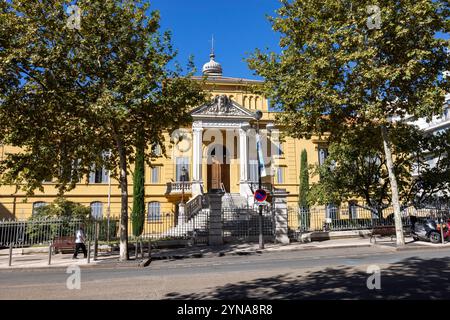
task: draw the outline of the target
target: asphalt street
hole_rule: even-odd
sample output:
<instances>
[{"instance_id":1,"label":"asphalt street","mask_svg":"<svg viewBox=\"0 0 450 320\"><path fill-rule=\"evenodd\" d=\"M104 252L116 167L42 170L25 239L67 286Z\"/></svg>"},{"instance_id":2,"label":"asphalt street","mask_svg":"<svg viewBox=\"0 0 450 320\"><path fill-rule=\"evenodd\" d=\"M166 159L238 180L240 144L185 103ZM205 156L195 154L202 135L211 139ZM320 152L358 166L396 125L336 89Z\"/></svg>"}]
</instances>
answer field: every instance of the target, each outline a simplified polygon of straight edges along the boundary
<instances>
[{"instance_id":1,"label":"asphalt street","mask_svg":"<svg viewBox=\"0 0 450 320\"><path fill-rule=\"evenodd\" d=\"M80 289L69 289L66 282L74 273L67 273L67 269L0 270L0 299L262 299L450 299L450 287L446 284L450 276L450 249L424 249L397 251L389 248L369 247L363 248L329 249L265 253L259 255L229 256L193 259L171 260L155 260L146 268L139 268L131 264L88 267L80 267ZM374 273L367 273L368 266L377 266L380 270L380 289L368 289L367 280Z\"/></svg>"}]
</instances>

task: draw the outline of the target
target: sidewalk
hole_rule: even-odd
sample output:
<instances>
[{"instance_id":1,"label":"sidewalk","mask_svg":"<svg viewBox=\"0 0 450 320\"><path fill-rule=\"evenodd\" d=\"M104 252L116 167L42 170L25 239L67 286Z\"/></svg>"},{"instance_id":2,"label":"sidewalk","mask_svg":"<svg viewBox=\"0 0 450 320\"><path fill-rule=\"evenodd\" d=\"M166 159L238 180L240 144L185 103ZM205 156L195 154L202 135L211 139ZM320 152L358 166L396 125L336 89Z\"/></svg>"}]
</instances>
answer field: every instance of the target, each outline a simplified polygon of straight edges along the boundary
<instances>
[{"instance_id":1,"label":"sidewalk","mask_svg":"<svg viewBox=\"0 0 450 320\"><path fill-rule=\"evenodd\" d=\"M260 250L258 243L238 244L228 244L216 247L204 246L196 246L173 249L156 249L152 250L152 260L162 260L216 257L235 255L244 255L261 254L273 252L298 251L321 249L326 250L341 248L374 247L373 246L394 251L399 250L436 249L450 249L450 243L443 244L434 244L419 241L415 242L410 238L407 237L405 247L397 248L394 241L389 238L378 239L376 244L371 244L368 238L362 238L329 240L307 243L293 242L288 245L283 245L270 243L266 243L264 249ZM89 265L86 259L80 258L77 260L72 260L72 254L57 254L52 256L51 265L48 265L48 253L36 252L29 250L27 254L22 254L23 250L19 249L13 253L12 266L8 267L8 249L0 250L0 269L25 269L63 267L67 267L71 265L76 265L86 267L105 266L112 267L139 267L143 264L143 259L133 260L122 262L118 262L118 252L112 253L103 253L99 255L96 261L93 260L93 254L91 258ZM130 258L134 258L134 252L130 250ZM148 256L146 252L144 262L148 260Z\"/></svg>"}]
</instances>

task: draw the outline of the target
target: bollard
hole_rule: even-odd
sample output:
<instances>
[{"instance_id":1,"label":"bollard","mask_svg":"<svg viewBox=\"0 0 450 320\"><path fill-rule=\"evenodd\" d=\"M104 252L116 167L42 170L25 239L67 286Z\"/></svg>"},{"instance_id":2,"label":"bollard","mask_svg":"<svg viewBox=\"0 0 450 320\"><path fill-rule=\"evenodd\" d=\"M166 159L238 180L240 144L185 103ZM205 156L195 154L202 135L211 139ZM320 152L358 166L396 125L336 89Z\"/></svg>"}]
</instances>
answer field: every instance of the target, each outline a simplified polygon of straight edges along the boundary
<instances>
[{"instance_id":1,"label":"bollard","mask_svg":"<svg viewBox=\"0 0 450 320\"><path fill-rule=\"evenodd\" d=\"M11 266L12 264L12 255L13 245L11 242L9 249L9 264L7 265Z\"/></svg>"},{"instance_id":2,"label":"bollard","mask_svg":"<svg viewBox=\"0 0 450 320\"><path fill-rule=\"evenodd\" d=\"M148 257L150 260L151 256L151 239L149 239L148 244Z\"/></svg>"},{"instance_id":3,"label":"bollard","mask_svg":"<svg viewBox=\"0 0 450 320\"><path fill-rule=\"evenodd\" d=\"M139 243L140 247L141 257L143 261L144 258L144 252L142 238Z\"/></svg>"},{"instance_id":4,"label":"bollard","mask_svg":"<svg viewBox=\"0 0 450 320\"><path fill-rule=\"evenodd\" d=\"M443 228L444 230L444 219L442 214L441 216L441 223L440 227L441 233L441 243L444 244L445 244L444 237Z\"/></svg>"},{"instance_id":5,"label":"bollard","mask_svg":"<svg viewBox=\"0 0 450 320\"><path fill-rule=\"evenodd\" d=\"M48 265L51 265L52 247L52 243L53 242L49 241L49 245L48 256Z\"/></svg>"},{"instance_id":6,"label":"bollard","mask_svg":"<svg viewBox=\"0 0 450 320\"><path fill-rule=\"evenodd\" d=\"M95 225L95 230L94 247L94 261L96 261L98 256L98 245L99 229L98 222L96 222Z\"/></svg>"},{"instance_id":7,"label":"bollard","mask_svg":"<svg viewBox=\"0 0 450 320\"><path fill-rule=\"evenodd\" d=\"M135 260L138 260L138 241L136 238L135 249Z\"/></svg>"},{"instance_id":8,"label":"bollard","mask_svg":"<svg viewBox=\"0 0 450 320\"><path fill-rule=\"evenodd\" d=\"M88 264L90 263L91 247L90 240L88 241L87 256L88 254L87 258L87 262Z\"/></svg>"}]
</instances>

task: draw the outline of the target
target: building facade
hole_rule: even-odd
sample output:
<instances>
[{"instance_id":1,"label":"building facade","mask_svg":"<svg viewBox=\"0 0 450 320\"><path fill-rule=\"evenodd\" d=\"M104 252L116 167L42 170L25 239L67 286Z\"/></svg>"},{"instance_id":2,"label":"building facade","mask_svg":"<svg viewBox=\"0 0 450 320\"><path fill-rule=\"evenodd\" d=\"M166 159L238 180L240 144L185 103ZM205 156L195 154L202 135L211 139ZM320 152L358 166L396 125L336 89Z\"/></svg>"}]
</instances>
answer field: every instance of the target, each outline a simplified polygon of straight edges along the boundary
<instances>
[{"instance_id":1,"label":"building facade","mask_svg":"<svg viewBox=\"0 0 450 320\"><path fill-rule=\"evenodd\" d=\"M327 155L325 142L320 140L305 140L283 137L283 130L275 125L275 113L270 110L268 101L265 97L252 93L255 86L261 85L261 81L228 77L222 76L222 67L211 53L210 61L203 66L203 73L207 78L205 90L210 91L212 99L209 103L192 109L192 126L165 133L165 145L166 153L154 161L152 166L145 169L145 186L148 220L157 223L177 216L180 202L186 203L211 190L221 188L233 202L233 206L253 206L253 192L258 185L259 163L265 163L261 166L263 187L268 189L279 188L289 191L288 204L294 206L298 201L300 162L300 154L303 149L307 150L309 164L317 163ZM66 199L91 207L92 215L97 217L116 216L120 215L120 192L118 182L110 179L109 172L101 168L94 168L93 172L73 190L65 194ZM36 191L35 196L27 197L13 186L0 186L0 219L28 219L38 207L51 203L57 197L57 191L53 182L44 182L44 192ZM14 147L1 145L1 159L7 153L17 151ZM257 132L260 133L261 152L258 163L257 147ZM129 189L129 208L132 208L132 193L133 187L130 180ZM255 116L257 110L262 111L262 118L258 120Z\"/></svg>"}]
</instances>

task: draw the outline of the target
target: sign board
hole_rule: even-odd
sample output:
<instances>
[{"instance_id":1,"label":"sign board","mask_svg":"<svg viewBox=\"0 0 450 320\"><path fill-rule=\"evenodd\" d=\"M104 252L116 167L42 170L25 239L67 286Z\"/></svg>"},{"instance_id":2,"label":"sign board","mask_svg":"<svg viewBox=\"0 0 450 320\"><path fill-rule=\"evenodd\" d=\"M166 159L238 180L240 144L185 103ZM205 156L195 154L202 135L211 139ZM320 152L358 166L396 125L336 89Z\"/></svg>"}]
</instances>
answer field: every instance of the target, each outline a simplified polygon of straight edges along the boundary
<instances>
[{"instance_id":1,"label":"sign board","mask_svg":"<svg viewBox=\"0 0 450 320\"><path fill-rule=\"evenodd\" d=\"M254 194L255 200L259 202L263 202L267 199L267 195L266 191L262 190L264 189L259 189L257 190L256 190Z\"/></svg>"}]
</instances>

